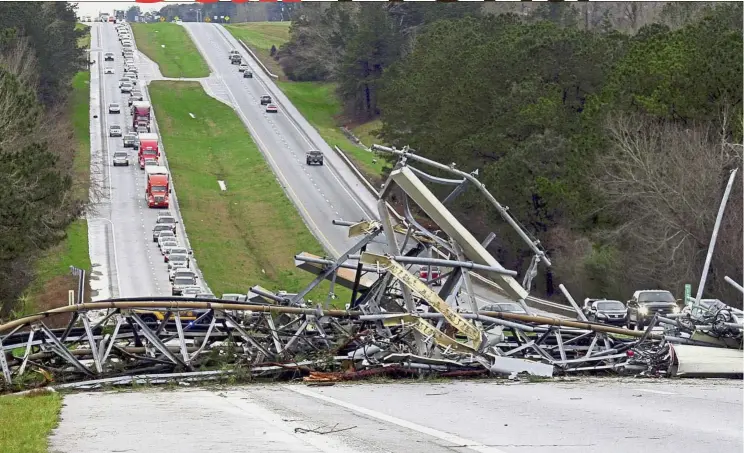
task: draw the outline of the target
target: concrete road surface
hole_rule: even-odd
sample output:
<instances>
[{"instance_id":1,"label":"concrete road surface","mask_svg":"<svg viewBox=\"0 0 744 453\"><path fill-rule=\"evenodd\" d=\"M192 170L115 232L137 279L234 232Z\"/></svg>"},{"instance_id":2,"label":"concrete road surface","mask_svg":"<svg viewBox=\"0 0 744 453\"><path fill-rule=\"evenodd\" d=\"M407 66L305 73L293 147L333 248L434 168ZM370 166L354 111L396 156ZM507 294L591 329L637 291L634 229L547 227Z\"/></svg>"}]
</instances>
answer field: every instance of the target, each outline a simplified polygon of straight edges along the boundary
<instances>
[{"instance_id":1,"label":"concrete road surface","mask_svg":"<svg viewBox=\"0 0 744 453\"><path fill-rule=\"evenodd\" d=\"M286 112L287 106L279 102L279 113L267 113L265 106L260 105L260 96L270 94L275 102L280 94L278 89L248 56L234 38L221 27L202 23L183 23L213 72L224 82L236 112L246 124L254 140L264 154L291 198L299 205L301 214L310 227L331 252L338 256L359 240L347 238L347 228L331 225L333 218L355 221L370 217L369 208L361 199L364 194L353 195L359 188L350 187L339 174L339 170L328 164L321 166L308 166L305 161L305 153L312 149L320 149L325 143L316 143L308 137ZM231 64L228 56L231 49L239 49L253 71L254 78L244 78L237 65ZM372 204L371 195L367 194L370 204ZM323 154L329 155L331 150Z\"/></svg>"},{"instance_id":2,"label":"concrete road surface","mask_svg":"<svg viewBox=\"0 0 744 453\"><path fill-rule=\"evenodd\" d=\"M299 122L306 122L274 83L231 35L220 25L202 23L183 23L215 75L224 82L231 103L243 121L287 192L299 208L300 213L314 233L334 255L339 256L356 242L358 238L348 239L347 229L332 225L332 219L354 221L375 216L374 199L340 159L313 129L310 133ZM238 49L253 72L254 78L244 78L228 58L229 50ZM326 157L326 166L308 166L305 162L305 152L311 149L321 149ZM269 94L275 101L279 100L279 112L275 114L266 113L265 107L259 104L260 95ZM478 286L476 291L479 297L494 301L507 301L504 297L494 291ZM368 248L369 252L380 253L384 251L384 236L380 235Z\"/></svg>"},{"instance_id":3,"label":"concrete road surface","mask_svg":"<svg viewBox=\"0 0 744 453\"><path fill-rule=\"evenodd\" d=\"M144 172L139 168L136 151L131 148L124 148L122 137L109 137L108 129L112 125L119 125L125 133L131 125L128 103L129 95L120 91L119 80L123 74L122 48L113 24L107 23L93 23L91 28L92 48L91 53L96 62L91 69L91 137L92 155L91 168L93 185L99 188L95 191L93 212L88 216L90 252L95 274L100 279L91 283L97 293L95 300L110 297L127 297L171 294L166 265L156 244L152 242L152 229L158 216L158 209L148 208L145 199L146 182ZM131 164L127 167L112 167L112 156L115 151L128 151ZM184 232L173 191L169 210L180 220L177 229L177 239L184 245ZM147 93L143 85L149 73L142 72L136 86L148 100ZM108 113L109 103L120 103L122 113L116 114ZM114 61L104 61L105 52L114 52ZM115 74L104 74L104 68L113 68ZM163 157L160 165L168 165ZM135 52L135 64L140 60ZM153 125L153 133L158 131Z\"/></svg>"},{"instance_id":4,"label":"concrete road surface","mask_svg":"<svg viewBox=\"0 0 744 453\"><path fill-rule=\"evenodd\" d=\"M303 385L260 385L244 387L74 394L66 396L59 427L52 433L51 453L158 452L200 453L279 452L346 452L437 453L443 452L534 453L574 452L621 453L635 452L674 453L740 452L744 446L742 435L742 381L580 379L572 382L519 383L467 382L416 384L366 384L307 387Z\"/></svg>"}]
</instances>

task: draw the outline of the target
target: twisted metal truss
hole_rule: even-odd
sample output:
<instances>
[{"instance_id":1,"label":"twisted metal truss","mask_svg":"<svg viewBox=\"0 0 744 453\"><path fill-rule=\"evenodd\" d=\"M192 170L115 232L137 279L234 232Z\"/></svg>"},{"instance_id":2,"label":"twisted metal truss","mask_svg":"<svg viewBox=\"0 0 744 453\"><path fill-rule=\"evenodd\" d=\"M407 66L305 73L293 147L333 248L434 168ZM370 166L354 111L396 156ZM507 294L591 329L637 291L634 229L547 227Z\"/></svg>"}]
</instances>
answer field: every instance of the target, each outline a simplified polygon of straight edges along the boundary
<instances>
[{"instance_id":1,"label":"twisted metal truss","mask_svg":"<svg viewBox=\"0 0 744 453\"><path fill-rule=\"evenodd\" d=\"M306 379L335 380L356 379L374 374L507 375L524 372L545 376L581 372L664 373L673 361L672 343L700 344L677 335L682 326L677 320L655 319L644 332L587 322L579 310L578 319L479 310L475 299L469 273L476 271L498 279L501 290L523 305L539 263L550 265L550 261L540 247L473 176L434 162L439 170L450 170L463 179L451 180L431 175L407 165L409 159L432 162L405 151L387 150L401 157L378 199L379 219L333 223L349 228L349 236L359 238L357 243L336 259L303 253L294 257L298 266L318 276L297 294L276 293L254 286L242 301L177 297L111 299L106 301L70 305L0 324L0 381L9 389L130 377L136 375L164 375L178 373L215 373L239 370L249 376L281 378L302 376ZM443 208L470 184L480 189L536 254L521 284L515 280L516 272L505 269L484 250L490 238L480 244ZM441 266L441 290L434 292L430 281L424 282L413 272L412 266ZM346 310L328 309L336 283L353 290ZM324 305L310 306L305 297L324 280L331 280L329 298ZM391 209L385 198L396 183L405 191L403 216ZM457 186L441 203L420 183L419 177L433 183ZM412 214L411 200L437 223L438 232L423 227ZM366 251L374 238L384 238L385 253ZM64 328L53 328L49 320L69 317ZM664 332L651 331L659 321L670 329Z\"/></svg>"},{"instance_id":2,"label":"twisted metal truss","mask_svg":"<svg viewBox=\"0 0 744 453\"><path fill-rule=\"evenodd\" d=\"M257 376L299 375L317 371L353 370L339 374L339 378L353 378L361 369L382 373L410 373L414 372L483 374L510 372L499 358L525 358L552 364L560 372L624 368L629 364L625 351L633 347L644 333L559 319L495 312L461 315L469 321L477 321L487 339L478 350L458 340L459 347L441 339L449 332L442 313L421 313L413 316L405 312L368 314L361 310L327 310L264 304L225 303L221 301L178 298L157 300L123 299L67 306L10 322L1 326L0 364L5 385L11 388L126 376L135 374L170 373L221 369L227 366L238 366ZM52 329L45 322L51 317L66 313L72 316L66 328ZM432 333L422 338L423 350L417 345L414 333L422 330L415 322L427 323ZM145 316L153 312L161 313L163 319L152 321ZM394 290L391 285L384 293L390 296Z\"/></svg>"}]
</instances>

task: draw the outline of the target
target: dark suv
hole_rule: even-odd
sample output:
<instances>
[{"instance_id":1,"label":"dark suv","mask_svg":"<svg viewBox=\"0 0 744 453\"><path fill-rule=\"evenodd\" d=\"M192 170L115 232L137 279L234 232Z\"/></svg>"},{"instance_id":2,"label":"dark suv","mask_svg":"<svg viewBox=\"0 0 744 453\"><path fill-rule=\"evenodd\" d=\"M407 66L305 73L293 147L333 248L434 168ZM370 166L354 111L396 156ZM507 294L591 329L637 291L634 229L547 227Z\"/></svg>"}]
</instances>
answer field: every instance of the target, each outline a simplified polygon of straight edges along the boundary
<instances>
[{"instance_id":1,"label":"dark suv","mask_svg":"<svg viewBox=\"0 0 744 453\"><path fill-rule=\"evenodd\" d=\"M267 95L262 95L260 99L260 105L265 105L270 104L272 103L272 99L271 96Z\"/></svg>"},{"instance_id":2,"label":"dark suv","mask_svg":"<svg viewBox=\"0 0 744 453\"><path fill-rule=\"evenodd\" d=\"M675 298L669 291L659 290L641 290L635 292L632 299L627 302L628 314L628 326L641 330L645 328L645 326L657 313L662 316L679 313L680 309Z\"/></svg>"}]
</instances>

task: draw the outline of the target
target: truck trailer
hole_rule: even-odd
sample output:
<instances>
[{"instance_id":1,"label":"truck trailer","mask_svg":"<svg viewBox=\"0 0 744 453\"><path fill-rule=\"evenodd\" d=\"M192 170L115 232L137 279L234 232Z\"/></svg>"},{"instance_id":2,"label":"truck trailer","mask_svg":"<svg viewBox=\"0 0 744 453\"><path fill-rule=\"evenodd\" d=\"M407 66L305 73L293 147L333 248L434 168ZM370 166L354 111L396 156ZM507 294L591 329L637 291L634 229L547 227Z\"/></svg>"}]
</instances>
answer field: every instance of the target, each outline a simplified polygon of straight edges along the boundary
<instances>
[{"instance_id":1,"label":"truck trailer","mask_svg":"<svg viewBox=\"0 0 744 453\"><path fill-rule=\"evenodd\" d=\"M147 181L145 194L147 203L149 208L169 208L169 202L170 186L169 171L165 166L149 166L145 168Z\"/></svg>"}]
</instances>

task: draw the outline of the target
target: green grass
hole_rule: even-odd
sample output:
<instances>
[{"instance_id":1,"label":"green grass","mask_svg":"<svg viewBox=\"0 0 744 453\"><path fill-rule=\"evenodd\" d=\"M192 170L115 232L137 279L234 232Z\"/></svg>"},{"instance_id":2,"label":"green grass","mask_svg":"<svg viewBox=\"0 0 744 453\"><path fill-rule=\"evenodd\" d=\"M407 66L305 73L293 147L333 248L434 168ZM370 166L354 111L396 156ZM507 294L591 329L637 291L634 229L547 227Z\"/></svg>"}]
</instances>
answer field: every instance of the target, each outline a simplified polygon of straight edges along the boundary
<instances>
[{"instance_id":1,"label":"green grass","mask_svg":"<svg viewBox=\"0 0 744 453\"><path fill-rule=\"evenodd\" d=\"M289 33L290 21L283 22L251 22L234 25L229 25L225 27L229 31L237 38L241 40L254 51L259 58L273 74L280 76L280 79L284 79L284 75L281 66L271 57L270 52L272 45L278 48L289 40Z\"/></svg>"},{"instance_id":2,"label":"green grass","mask_svg":"<svg viewBox=\"0 0 744 453\"><path fill-rule=\"evenodd\" d=\"M74 134L78 143L78 150L73 161L74 180L74 193L77 198L83 200L87 200L90 183L90 133L89 126L90 122L89 118L90 82L90 73L86 71L81 71L76 74L72 81L72 88L70 102L72 109L72 116L71 118L74 130Z\"/></svg>"},{"instance_id":3,"label":"green grass","mask_svg":"<svg viewBox=\"0 0 744 453\"><path fill-rule=\"evenodd\" d=\"M142 51L145 55L158 64L161 72L165 77L178 78L196 78L209 76L209 68L183 26L177 24L169 23L146 24L142 23L131 23L138 50Z\"/></svg>"},{"instance_id":4,"label":"green grass","mask_svg":"<svg viewBox=\"0 0 744 453\"><path fill-rule=\"evenodd\" d=\"M90 47L90 41L91 37L90 32L90 26L86 25L82 23L77 23L75 29L78 30L85 30L86 34L82 37L78 39L78 47L84 48L86 49Z\"/></svg>"},{"instance_id":5,"label":"green grass","mask_svg":"<svg viewBox=\"0 0 744 453\"><path fill-rule=\"evenodd\" d=\"M0 397L0 452L15 453L45 453L49 450L47 437L52 429L57 426L62 402L61 396L56 393L36 395Z\"/></svg>"},{"instance_id":6,"label":"green grass","mask_svg":"<svg viewBox=\"0 0 744 453\"><path fill-rule=\"evenodd\" d=\"M341 132L338 117L341 112L341 106L334 91L335 87L332 83L304 82L294 82L286 80L280 66L270 55L271 44L277 47L289 40L289 22L251 22L226 27L235 37L243 40L256 54L271 72L280 76L277 84L293 104L318 131L328 144L342 149L346 154L368 178L379 179L385 163L383 159L361 148L353 143ZM379 129L379 122L373 122L351 129L366 147L379 141L370 134L376 129Z\"/></svg>"},{"instance_id":7,"label":"green grass","mask_svg":"<svg viewBox=\"0 0 744 453\"><path fill-rule=\"evenodd\" d=\"M50 303L66 300L66 290L72 288L65 279L70 273L71 265L90 271L92 267L89 254L87 223L85 219L77 219L66 228L66 237L59 243L43 252L35 264L35 277L16 310L18 316L49 308ZM87 201L90 182L90 162L89 95L90 72L82 71L76 74L72 81L69 102L71 109L71 119L74 135L78 144L76 153L73 160L73 179L72 196L80 200Z\"/></svg>"},{"instance_id":8,"label":"green grass","mask_svg":"<svg viewBox=\"0 0 744 453\"><path fill-rule=\"evenodd\" d=\"M285 194L265 160L242 123L232 109L207 95L199 83L156 81L149 86L154 109L158 112L158 121L179 201L180 209L194 254L207 282L215 294L243 292L256 283L270 290L298 291L313 279L312 275L294 267L293 255L303 251L323 256L322 248L303 222L295 207ZM325 284L308 296L316 302L324 302L329 285ZM339 290L339 305L348 301L347 294ZM218 180L224 180L228 191L220 191Z\"/></svg>"}]
</instances>

